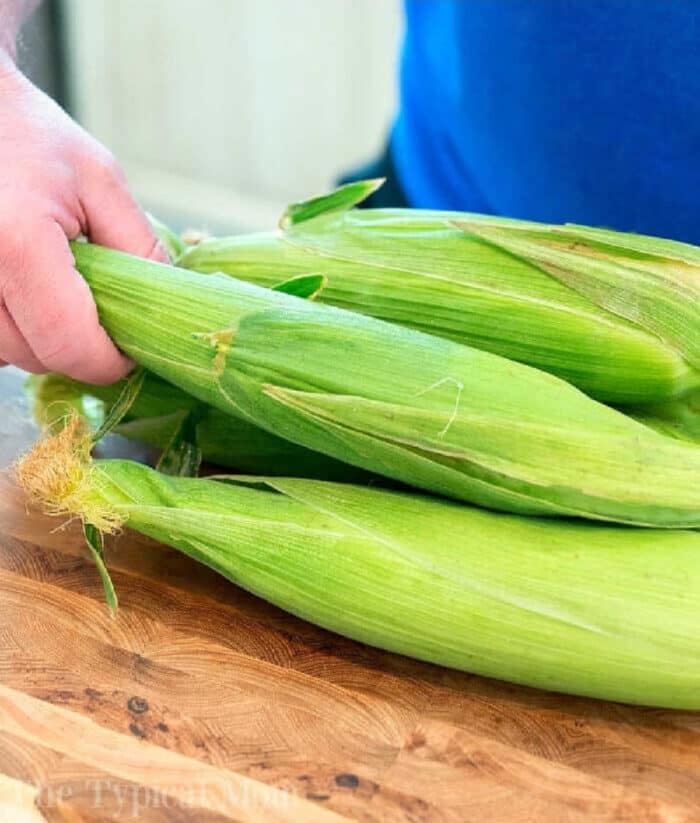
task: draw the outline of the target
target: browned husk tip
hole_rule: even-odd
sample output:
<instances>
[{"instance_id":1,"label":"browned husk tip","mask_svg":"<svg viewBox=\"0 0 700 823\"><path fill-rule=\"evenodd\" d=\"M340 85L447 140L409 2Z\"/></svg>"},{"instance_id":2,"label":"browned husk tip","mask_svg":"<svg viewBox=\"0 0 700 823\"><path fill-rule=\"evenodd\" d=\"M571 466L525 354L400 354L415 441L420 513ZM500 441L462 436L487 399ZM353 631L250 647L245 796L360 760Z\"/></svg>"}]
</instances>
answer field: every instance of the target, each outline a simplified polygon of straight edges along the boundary
<instances>
[{"instance_id":1,"label":"browned husk tip","mask_svg":"<svg viewBox=\"0 0 700 823\"><path fill-rule=\"evenodd\" d=\"M36 443L32 450L18 460L14 468L15 476L31 502L41 508L44 513L54 517L78 518L84 523L89 523L105 534L117 533L125 519L101 501L94 498L94 477L96 470L90 454L93 443L87 424L74 412L59 432L46 437Z\"/></svg>"}]
</instances>

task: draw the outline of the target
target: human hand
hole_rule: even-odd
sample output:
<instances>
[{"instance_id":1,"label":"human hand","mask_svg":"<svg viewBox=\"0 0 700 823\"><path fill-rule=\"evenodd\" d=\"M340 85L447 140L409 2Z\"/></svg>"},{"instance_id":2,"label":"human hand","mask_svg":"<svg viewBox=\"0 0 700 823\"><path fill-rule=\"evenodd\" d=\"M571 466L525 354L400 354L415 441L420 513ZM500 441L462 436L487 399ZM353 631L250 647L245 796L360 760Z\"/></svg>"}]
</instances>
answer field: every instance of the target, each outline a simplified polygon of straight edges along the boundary
<instances>
[{"instance_id":1,"label":"human hand","mask_svg":"<svg viewBox=\"0 0 700 823\"><path fill-rule=\"evenodd\" d=\"M0 50L0 362L13 364L31 372L57 371L86 382L108 384L124 376L133 364L115 347L100 324L89 287L76 270L68 241L84 234L93 242L162 262L169 260L138 205L129 192L122 171L110 153L22 75L7 52Z\"/></svg>"}]
</instances>

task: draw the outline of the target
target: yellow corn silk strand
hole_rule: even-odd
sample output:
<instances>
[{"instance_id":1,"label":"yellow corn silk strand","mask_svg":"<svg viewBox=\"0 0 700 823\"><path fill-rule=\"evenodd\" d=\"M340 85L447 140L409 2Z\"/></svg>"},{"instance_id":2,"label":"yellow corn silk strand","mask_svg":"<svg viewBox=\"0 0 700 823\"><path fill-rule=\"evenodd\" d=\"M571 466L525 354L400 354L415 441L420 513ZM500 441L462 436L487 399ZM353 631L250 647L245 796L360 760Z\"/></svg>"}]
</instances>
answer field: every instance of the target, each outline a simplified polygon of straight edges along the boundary
<instances>
[{"instance_id":1,"label":"yellow corn silk strand","mask_svg":"<svg viewBox=\"0 0 700 823\"><path fill-rule=\"evenodd\" d=\"M601 230L556 226L459 213L403 209L379 210L351 208L377 185L369 180L289 208L279 231L207 240L178 254L178 265L202 272L222 272L259 285L272 287L284 279L316 272L326 278L317 300L407 326L533 365L568 380L595 398L613 404L655 404L680 397L700 384L700 250L691 246Z\"/></svg>"},{"instance_id":2,"label":"yellow corn silk strand","mask_svg":"<svg viewBox=\"0 0 700 823\"><path fill-rule=\"evenodd\" d=\"M622 701L688 709L700 709L700 533L688 531L658 531L504 515L425 496L302 479L271 478L223 483L212 480L168 477L129 461L99 461L80 475L90 481L63 490L52 481L43 490L37 478L59 478L66 449L50 446L25 459L19 476L32 478L32 496L53 513L95 518L112 526L118 522L175 547L252 592L301 617L359 641L438 664L541 688Z\"/></svg>"},{"instance_id":3,"label":"yellow corn silk strand","mask_svg":"<svg viewBox=\"0 0 700 823\"><path fill-rule=\"evenodd\" d=\"M285 439L355 466L458 499L523 514L575 515L647 526L684 527L700 525L700 447L666 437L593 400L560 379L517 362L399 326L252 285L221 275L199 275L86 244L73 244L76 263L95 295L102 323L120 347L145 367L206 403L243 418Z\"/></svg>"}]
</instances>

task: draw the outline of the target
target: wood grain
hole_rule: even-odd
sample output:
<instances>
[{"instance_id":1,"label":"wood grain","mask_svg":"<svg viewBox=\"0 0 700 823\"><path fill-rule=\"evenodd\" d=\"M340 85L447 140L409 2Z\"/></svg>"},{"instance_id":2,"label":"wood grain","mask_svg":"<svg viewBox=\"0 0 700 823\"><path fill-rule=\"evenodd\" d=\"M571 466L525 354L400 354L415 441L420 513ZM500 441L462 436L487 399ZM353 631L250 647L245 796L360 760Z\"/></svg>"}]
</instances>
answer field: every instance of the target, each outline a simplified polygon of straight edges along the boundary
<instances>
[{"instance_id":1,"label":"wood grain","mask_svg":"<svg viewBox=\"0 0 700 823\"><path fill-rule=\"evenodd\" d=\"M27 512L23 498L7 475L0 477L0 821L188 820L537 821L700 821L700 716L688 713L637 708L530 690L429 666L340 638L285 614L171 550L127 531L108 546L108 560L121 600L116 620L107 614L98 575L86 555L78 528ZM0 457L22 449L33 433L10 380L1 374L0 424L11 439L0 443Z\"/></svg>"}]
</instances>

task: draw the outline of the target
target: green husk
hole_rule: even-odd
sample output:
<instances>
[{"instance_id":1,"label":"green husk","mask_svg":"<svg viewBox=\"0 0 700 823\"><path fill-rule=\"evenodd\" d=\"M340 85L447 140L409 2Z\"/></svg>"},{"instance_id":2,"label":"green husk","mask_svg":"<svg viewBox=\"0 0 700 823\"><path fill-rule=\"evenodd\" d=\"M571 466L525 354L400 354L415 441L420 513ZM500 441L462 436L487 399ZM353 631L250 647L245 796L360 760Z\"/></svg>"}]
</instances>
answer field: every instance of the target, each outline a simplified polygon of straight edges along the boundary
<instances>
[{"instance_id":1,"label":"green husk","mask_svg":"<svg viewBox=\"0 0 700 823\"><path fill-rule=\"evenodd\" d=\"M178 265L202 272L222 272L269 288L297 274L322 274L327 280L317 300L394 322L530 364L568 380L593 397L612 404L655 404L681 396L700 385L699 345L700 250L667 241L599 230L554 226L451 212L408 210L347 210L359 200L363 189L352 187L289 208L279 232L207 240L187 250L177 259ZM376 181L367 181L368 192Z\"/></svg>"},{"instance_id":2,"label":"green husk","mask_svg":"<svg viewBox=\"0 0 700 823\"><path fill-rule=\"evenodd\" d=\"M677 400L638 408L628 407L628 413L640 422L653 428L660 433L700 445L700 390Z\"/></svg>"},{"instance_id":3,"label":"green husk","mask_svg":"<svg viewBox=\"0 0 700 823\"><path fill-rule=\"evenodd\" d=\"M285 439L359 467L431 491L484 506L526 514L574 515L646 526L683 527L700 526L700 447L661 435L590 398L556 377L483 351L219 275L203 276L86 244L73 244L77 265L94 293L103 325L123 350L150 370L214 407L245 419Z\"/></svg>"},{"instance_id":4,"label":"green husk","mask_svg":"<svg viewBox=\"0 0 700 823\"><path fill-rule=\"evenodd\" d=\"M290 475L348 482L365 480L368 476L359 469L284 440L240 418L234 417L206 404L148 372L142 387L120 423L111 429L114 433L163 451L169 448L178 434L190 426L193 444L199 449L204 460L245 474ZM34 416L42 427L55 431L64 425L69 411L75 411L96 429L102 425L106 408L114 404L126 384L124 380L109 386L96 386L79 382L63 375L50 373L32 376L26 381Z\"/></svg>"},{"instance_id":5,"label":"green husk","mask_svg":"<svg viewBox=\"0 0 700 823\"><path fill-rule=\"evenodd\" d=\"M241 586L302 618L357 640L434 663L541 688L628 702L689 709L700 707L700 534L687 531L661 532L496 514L434 498L303 479L258 479L254 485L168 477L129 461L96 461L93 466L76 465L87 459L80 447L72 449L63 432L56 444L42 445L19 465L18 475L31 496L54 514L98 519L112 531L124 525L177 548ZM68 478L65 488L55 478Z\"/></svg>"},{"instance_id":6,"label":"green husk","mask_svg":"<svg viewBox=\"0 0 700 823\"><path fill-rule=\"evenodd\" d=\"M274 476L294 476L344 482L366 482L371 476L362 470L289 442L245 421L202 403L175 386L148 372L139 395L113 432L132 441L140 442L162 452L168 449L176 436L190 425L193 431L192 442L198 447L205 462L222 466L241 474L256 474ZM105 409L115 402L123 388L124 380L107 387L86 384L56 373L29 376L27 384L35 419L43 428L54 430L64 424L68 409L74 409L96 429L103 423ZM625 412L640 422L667 436L700 444L700 392L679 399L645 407L626 407Z\"/></svg>"},{"instance_id":7,"label":"green husk","mask_svg":"<svg viewBox=\"0 0 700 823\"><path fill-rule=\"evenodd\" d=\"M531 263L616 316L628 319L676 348L692 367L700 369L700 249L683 243L631 234L624 235L608 230L574 226L503 227L483 222L456 221L456 225L514 256Z\"/></svg>"}]
</instances>

